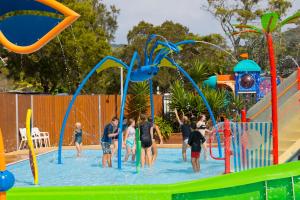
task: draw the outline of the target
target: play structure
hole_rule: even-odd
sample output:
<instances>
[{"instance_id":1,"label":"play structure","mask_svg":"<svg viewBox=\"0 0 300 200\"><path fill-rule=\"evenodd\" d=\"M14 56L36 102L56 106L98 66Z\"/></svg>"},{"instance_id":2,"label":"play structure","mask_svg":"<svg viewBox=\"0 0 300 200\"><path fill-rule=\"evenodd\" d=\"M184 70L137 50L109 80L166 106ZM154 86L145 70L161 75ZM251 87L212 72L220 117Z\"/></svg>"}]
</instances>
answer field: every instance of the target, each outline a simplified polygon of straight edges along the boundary
<instances>
[{"instance_id":1,"label":"play structure","mask_svg":"<svg viewBox=\"0 0 300 200\"><path fill-rule=\"evenodd\" d=\"M260 66L254 61L247 58L249 57L243 57L247 59L239 61L234 67L232 72L235 74L229 75L215 75L208 78L203 84L211 88L221 88L226 89L232 91L235 95L240 97L242 99L247 100L250 105L254 104L266 96L271 90L271 77L262 75L262 71ZM277 77L277 86L281 83L280 77Z\"/></svg>"},{"instance_id":2,"label":"play structure","mask_svg":"<svg viewBox=\"0 0 300 200\"><path fill-rule=\"evenodd\" d=\"M108 56L99 62L88 74L81 83L73 96L71 101L67 109L63 122L60 134L60 138L58 152L58 163L62 165L62 149L64 133L69 114L77 97L86 83L92 75L96 72L100 73L102 71L109 68L116 67L127 69L127 74L124 85L124 92L121 103L121 111L119 120L122 122L124 118L124 113L127 93L129 82L139 82L148 81L150 86L150 102L152 119L154 119L154 111L152 78L158 73L161 67L168 67L177 70L187 78L195 89L203 101L208 111L214 126L216 126L216 121L212 111L205 97L199 87L186 71L171 57L173 53L179 54L184 45L195 45L202 42L201 41L187 40L176 43L173 43L158 35L153 34L148 37L144 50L145 61L142 64L138 53L136 51L134 54L129 65L114 57ZM118 168L121 169L122 161L121 163L122 151L122 137L118 137ZM218 131L217 134L217 138L219 153L219 157L222 157L221 143ZM123 124L119 122L119 135L122 135ZM156 40L161 37L164 40Z\"/></svg>"},{"instance_id":3,"label":"play structure","mask_svg":"<svg viewBox=\"0 0 300 200\"><path fill-rule=\"evenodd\" d=\"M154 120L152 77L158 74L160 67L169 67L182 73L191 83L205 104L215 127L215 132L209 139L210 152L213 159L224 160L224 173L239 172L205 179L181 183L154 185L99 186L45 187L28 187L14 188L8 192L8 199L21 200L80 199L133 199L137 198L142 200L151 199L162 200L197 199L201 198L210 199L300 199L300 162L296 162L278 165L278 150L277 81L274 53L271 32L277 28L292 21L300 16L300 11L293 16L281 22L275 13L268 13L262 16L262 30L252 26L244 25L236 27L250 29L242 32L265 33L268 42L271 71L271 81L272 99L268 94L248 112L248 117L252 122L233 123L227 120L223 123L217 124L208 102L195 82L189 75L172 57L173 53L179 54L184 45L195 45L203 42L201 41L188 40L175 43L166 40L157 34L150 35L146 43L144 52L145 60L142 64L137 52L135 52L129 65L116 58L108 56L98 63L87 75L77 89L69 105L62 123L58 153L58 163L62 165L62 148L64 132L68 116L75 101L81 90L92 75L96 72L100 72L111 67L123 67L127 72L121 106L120 121L123 121L126 98L129 82L135 82L148 81L150 86L151 115ZM54 0L0 0L0 12L1 16L12 11L29 10L50 12L65 16L64 20L57 19L46 16L15 16L7 18L0 23L0 42L8 49L17 53L30 53L39 49L80 16ZM214 77L215 81L224 85L230 83L230 87L239 93L252 92L259 92L259 76L260 70L251 60L245 60L242 66L237 65L234 77L230 76ZM280 83L279 96L279 112L286 110L288 106L300 101L300 69L295 77L290 78L291 84L285 85ZM0 200L6 200L6 192L14 185L14 175L6 170L2 134L0 129ZM38 184L38 167L32 143L29 138L28 144L34 183ZM122 168L121 156L122 142L122 137L119 137L118 160L118 169ZM31 127L30 123L31 111L29 110L27 114L26 124L27 134L30 139ZM218 141L218 156L212 155L212 141ZM268 113L272 118L272 122L263 122L263 120L270 121L262 115ZM295 118L294 121L288 120L286 125L299 124ZM222 146L219 132L224 134L224 145ZM252 66L245 71L243 67L245 63ZM292 146L296 146L300 144L298 139ZM123 123L119 123L119 130L122 130ZM290 117L298 117L300 111ZM139 170L139 161L135 166ZM141 155L137 155L138 162Z\"/></svg>"},{"instance_id":4,"label":"play structure","mask_svg":"<svg viewBox=\"0 0 300 200\"><path fill-rule=\"evenodd\" d=\"M34 147L31 135L32 124L31 121L32 110L30 109L28 109L26 119L26 131L27 141L29 152L29 158L31 171L34 179L34 184L37 185L38 183L38 167L37 162L36 155L34 151Z\"/></svg>"},{"instance_id":5,"label":"play structure","mask_svg":"<svg viewBox=\"0 0 300 200\"><path fill-rule=\"evenodd\" d=\"M48 16L34 15L30 14L22 15L15 15L7 17L1 20L0 25L0 43L9 50L18 53L23 54L27 54L35 52L41 48L66 28L78 19L79 15L75 12L58 2L54 0L26 0L22 1L18 0L0 0L1 9L0 10L0 16L4 16L9 13L17 11L29 10L34 11L54 13L64 18L65 19L56 18Z\"/></svg>"}]
</instances>

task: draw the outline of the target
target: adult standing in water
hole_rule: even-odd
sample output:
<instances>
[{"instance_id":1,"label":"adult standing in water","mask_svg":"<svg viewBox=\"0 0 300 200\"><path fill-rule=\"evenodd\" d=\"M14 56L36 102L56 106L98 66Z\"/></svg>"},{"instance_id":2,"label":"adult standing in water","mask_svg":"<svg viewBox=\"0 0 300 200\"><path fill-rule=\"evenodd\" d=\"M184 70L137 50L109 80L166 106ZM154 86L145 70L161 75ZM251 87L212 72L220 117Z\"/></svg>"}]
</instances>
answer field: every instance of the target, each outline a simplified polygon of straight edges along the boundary
<instances>
[{"instance_id":1,"label":"adult standing in water","mask_svg":"<svg viewBox=\"0 0 300 200\"><path fill-rule=\"evenodd\" d=\"M142 149L141 154L141 167L143 168L145 164L145 163L150 166L152 165L152 159L151 150L153 134L153 128L152 123L150 123L147 119L146 115L142 114L140 118L141 119L140 128L140 137Z\"/></svg>"},{"instance_id":2,"label":"adult standing in water","mask_svg":"<svg viewBox=\"0 0 300 200\"><path fill-rule=\"evenodd\" d=\"M190 135L191 131L191 128L189 124L189 120L187 116L183 115L182 118L182 120L180 120L177 110L178 109L175 109L175 113L176 117L177 120L180 125L180 127L182 134L182 157L184 162L188 161L187 160L186 149L187 151L188 145L188 139Z\"/></svg>"}]
</instances>

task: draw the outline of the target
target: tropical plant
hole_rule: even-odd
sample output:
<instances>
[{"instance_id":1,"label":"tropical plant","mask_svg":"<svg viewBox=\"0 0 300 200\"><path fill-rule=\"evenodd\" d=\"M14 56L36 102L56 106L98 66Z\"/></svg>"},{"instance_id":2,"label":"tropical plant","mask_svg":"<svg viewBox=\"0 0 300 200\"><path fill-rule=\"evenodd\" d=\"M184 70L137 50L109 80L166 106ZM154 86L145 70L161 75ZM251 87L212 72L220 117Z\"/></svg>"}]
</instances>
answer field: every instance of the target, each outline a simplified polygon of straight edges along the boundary
<instances>
[{"instance_id":1,"label":"tropical plant","mask_svg":"<svg viewBox=\"0 0 300 200\"><path fill-rule=\"evenodd\" d=\"M155 117L155 123L159 128L161 132L161 134L164 140L168 139L173 132L173 130L172 126L169 121L166 120L161 117Z\"/></svg>"},{"instance_id":2,"label":"tropical plant","mask_svg":"<svg viewBox=\"0 0 300 200\"><path fill-rule=\"evenodd\" d=\"M271 78L271 83L272 105L272 112L273 134L273 160L274 164L278 164L278 122L277 99L277 73L274 48L273 43L272 33L287 24L295 23L300 17L300 10L298 12L282 21L281 22L278 14L274 12L264 14L261 18L261 22L262 28L260 28L250 25L236 25L237 28L244 29L236 34L245 33L253 33L264 34L266 38L267 42L269 57L270 68Z\"/></svg>"},{"instance_id":3,"label":"tropical plant","mask_svg":"<svg viewBox=\"0 0 300 200\"><path fill-rule=\"evenodd\" d=\"M211 74L210 74L208 66L203 62L202 62L198 59L197 59L193 61L191 65L188 69L189 74L190 74L194 81L200 86L201 83L208 78Z\"/></svg>"},{"instance_id":4,"label":"tropical plant","mask_svg":"<svg viewBox=\"0 0 300 200\"><path fill-rule=\"evenodd\" d=\"M149 84L146 82L139 82L131 85L130 90L130 95L127 97L129 98L127 102L128 102L126 107L127 115L128 118L139 119L141 114L147 112L149 105Z\"/></svg>"},{"instance_id":5,"label":"tropical plant","mask_svg":"<svg viewBox=\"0 0 300 200\"><path fill-rule=\"evenodd\" d=\"M226 105L226 91L224 90L217 90L206 87L202 90L212 110L215 115L215 116L219 116L223 111ZM206 108L205 111L207 110Z\"/></svg>"},{"instance_id":6,"label":"tropical plant","mask_svg":"<svg viewBox=\"0 0 300 200\"><path fill-rule=\"evenodd\" d=\"M177 109L179 113L183 113L190 118L196 117L200 115L198 114L204 113L208 115L208 112L202 100L199 95L193 92L191 92L183 88L182 84L178 81L176 81L171 87L171 95L170 108L173 109ZM226 105L225 103L226 101L226 94L225 90L218 90L207 88L202 88L202 91L208 102L215 116L216 116L220 115L223 111Z\"/></svg>"}]
</instances>

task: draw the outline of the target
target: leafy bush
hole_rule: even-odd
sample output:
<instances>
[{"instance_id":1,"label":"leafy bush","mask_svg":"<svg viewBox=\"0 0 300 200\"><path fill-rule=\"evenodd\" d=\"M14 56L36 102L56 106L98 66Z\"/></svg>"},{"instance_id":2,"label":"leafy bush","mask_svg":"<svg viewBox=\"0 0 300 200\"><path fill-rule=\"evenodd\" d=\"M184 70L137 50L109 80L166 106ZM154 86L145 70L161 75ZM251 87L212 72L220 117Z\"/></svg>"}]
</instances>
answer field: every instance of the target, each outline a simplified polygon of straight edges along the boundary
<instances>
[{"instance_id":1,"label":"leafy bush","mask_svg":"<svg viewBox=\"0 0 300 200\"><path fill-rule=\"evenodd\" d=\"M184 88L182 84L177 80L171 87L171 98L170 107L173 111L175 108L178 110L179 114L183 113L191 119L192 118L198 116L202 113L208 116L209 115L207 109L204 104L203 100L200 97L197 92L192 92ZM243 108L244 104L239 98L234 96L232 92L222 89L214 89L203 87L205 88L200 88L207 100L216 118L220 116L225 116L229 118L234 115Z\"/></svg>"},{"instance_id":2,"label":"leafy bush","mask_svg":"<svg viewBox=\"0 0 300 200\"><path fill-rule=\"evenodd\" d=\"M172 126L169 121L166 120L161 117L155 117L155 124L160 128L162 136L164 139L168 139L173 132L173 130Z\"/></svg>"}]
</instances>

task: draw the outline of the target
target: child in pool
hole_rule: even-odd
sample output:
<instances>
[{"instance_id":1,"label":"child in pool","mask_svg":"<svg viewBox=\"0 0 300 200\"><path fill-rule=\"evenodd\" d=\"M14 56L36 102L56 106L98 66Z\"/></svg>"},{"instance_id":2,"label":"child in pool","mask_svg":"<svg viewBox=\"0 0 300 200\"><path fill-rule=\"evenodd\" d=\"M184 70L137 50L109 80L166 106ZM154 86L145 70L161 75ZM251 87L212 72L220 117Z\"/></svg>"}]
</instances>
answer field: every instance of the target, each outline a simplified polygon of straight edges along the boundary
<instances>
[{"instance_id":1,"label":"child in pool","mask_svg":"<svg viewBox=\"0 0 300 200\"><path fill-rule=\"evenodd\" d=\"M80 157L81 156L82 148L82 136L83 132L82 131L82 127L80 122L76 122L75 127L74 134L75 140L75 144L77 152L77 157Z\"/></svg>"},{"instance_id":2,"label":"child in pool","mask_svg":"<svg viewBox=\"0 0 300 200\"><path fill-rule=\"evenodd\" d=\"M183 161L186 162L187 160L186 152L188 147L188 139L191 132L191 128L190 126L188 117L183 114L182 119L180 119L176 108L175 111L174 109L175 115L177 120L180 125L180 127L182 134L182 153Z\"/></svg>"},{"instance_id":3,"label":"child in pool","mask_svg":"<svg viewBox=\"0 0 300 200\"><path fill-rule=\"evenodd\" d=\"M132 161L136 160L135 159L136 149L136 140L135 133L136 135L135 126L135 120L133 119L129 119L128 128L126 130L124 138L124 142L123 146L126 146L126 153L124 161L126 162L128 159L130 154L132 154Z\"/></svg>"},{"instance_id":4,"label":"child in pool","mask_svg":"<svg viewBox=\"0 0 300 200\"><path fill-rule=\"evenodd\" d=\"M202 114L201 114L198 121L196 125L197 126L197 130L202 134L202 136L206 137L206 133L212 133L211 131L207 129L206 120L206 116ZM208 158L208 151L207 144L205 141L202 146L203 146L204 154L204 159L207 160Z\"/></svg>"},{"instance_id":5,"label":"child in pool","mask_svg":"<svg viewBox=\"0 0 300 200\"><path fill-rule=\"evenodd\" d=\"M150 116L148 120L151 124L152 122L153 129L152 146L152 163L153 165L156 160L158 153L158 148L156 143L155 136L158 136L159 138L160 144L163 144L163 138L161 134L160 128L154 123L153 122L152 116L151 118Z\"/></svg>"},{"instance_id":6,"label":"child in pool","mask_svg":"<svg viewBox=\"0 0 300 200\"><path fill-rule=\"evenodd\" d=\"M192 123L192 127L191 125L192 131L189 137L188 142L188 143L191 148L191 161L193 169L195 173L200 172L200 164L199 160L201 151L201 145L206 141L204 137L199 131L197 128L197 127L196 123Z\"/></svg>"},{"instance_id":7,"label":"child in pool","mask_svg":"<svg viewBox=\"0 0 300 200\"><path fill-rule=\"evenodd\" d=\"M101 143L102 148L103 152L102 163L102 167L105 168L106 166L107 163L108 165L108 167L112 167L112 163L111 161L112 155L111 157L112 152L111 147L112 142L112 138L118 135L118 131L117 130L119 121L117 117L113 117L115 118L112 118L111 122L105 126L103 135L100 141Z\"/></svg>"},{"instance_id":8,"label":"child in pool","mask_svg":"<svg viewBox=\"0 0 300 200\"><path fill-rule=\"evenodd\" d=\"M141 118L140 116L141 121L140 128L140 137L142 149L141 152L141 167L144 168L145 163L150 167L152 164L152 157L151 152L153 133L153 127L152 123L148 122L147 117L145 114L141 114Z\"/></svg>"}]
</instances>

